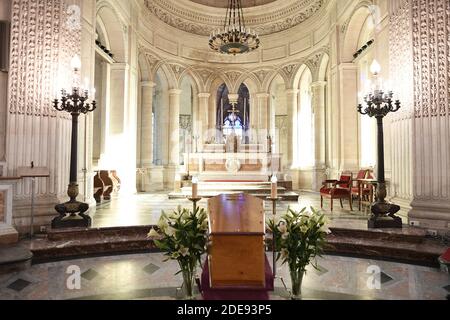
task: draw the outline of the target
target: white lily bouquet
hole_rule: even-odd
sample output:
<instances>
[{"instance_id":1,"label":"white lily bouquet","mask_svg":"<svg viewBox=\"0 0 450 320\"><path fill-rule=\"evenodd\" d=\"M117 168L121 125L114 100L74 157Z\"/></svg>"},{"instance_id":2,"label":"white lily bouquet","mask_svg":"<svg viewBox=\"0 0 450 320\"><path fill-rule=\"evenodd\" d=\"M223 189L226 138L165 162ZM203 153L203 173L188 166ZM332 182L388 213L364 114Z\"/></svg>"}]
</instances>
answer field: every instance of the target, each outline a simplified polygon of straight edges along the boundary
<instances>
[{"instance_id":1,"label":"white lily bouquet","mask_svg":"<svg viewBox=\"0 0 450 320\"><path fill-rule=\"evenodd\" d=\"M167 214L163 211L157 226L157 231L154 227L149 232L148 237L153 239L155 244L168 258L164 261L175 260L179 263L180 269L176 274L182 273L186 294L188 299L194 299L194 290L197 267L201 264L201 256L206 253L208 237L208 219L206 211L203 209L197 208L195 212L180 207L171 214Z\"/></svg>"},{"instance_id":2,"label":"white lily bouquet","mask_svg":"<svg viewBox=\"0 0 450 320\"><path fill-rule=\"evenodd\" d=\"M332 232L327 228L328 220L323 212L318 211L313 208L309 211L305 208L298 212L289 208L287 213L278 222L274 219L268 221L268 226L273 234L276 245L277 260L282 259L282 263L289 266L292 283L291 299L301 299L301 286L306 269L309 264L318 269L316 258L322 254L325 241L325 236Z\"/></svg>"}]
</instances>

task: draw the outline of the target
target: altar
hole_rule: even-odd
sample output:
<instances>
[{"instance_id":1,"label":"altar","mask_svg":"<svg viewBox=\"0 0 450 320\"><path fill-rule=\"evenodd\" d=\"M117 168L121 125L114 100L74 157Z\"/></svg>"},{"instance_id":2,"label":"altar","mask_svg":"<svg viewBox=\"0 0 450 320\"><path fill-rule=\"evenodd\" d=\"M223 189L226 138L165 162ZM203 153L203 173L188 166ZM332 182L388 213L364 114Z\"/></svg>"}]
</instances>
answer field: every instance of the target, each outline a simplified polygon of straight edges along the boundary
<instances>
[{"instance_id":1,"label":"altar","mask_svg":"<svg viewBox=\"0 0 450 320\"><path fill-rule=\"evenodd\" d=\"M210 144L204 146L202 153L184 153L185 172L198 177L200 181L236 180L245 181L268 181L268 177L275 173L282 172L281 163L282 155L270 152L267 147L257 144L244 144L240 145L236 148L230 148L225 144Z\"/></svg>"}]
</instances>

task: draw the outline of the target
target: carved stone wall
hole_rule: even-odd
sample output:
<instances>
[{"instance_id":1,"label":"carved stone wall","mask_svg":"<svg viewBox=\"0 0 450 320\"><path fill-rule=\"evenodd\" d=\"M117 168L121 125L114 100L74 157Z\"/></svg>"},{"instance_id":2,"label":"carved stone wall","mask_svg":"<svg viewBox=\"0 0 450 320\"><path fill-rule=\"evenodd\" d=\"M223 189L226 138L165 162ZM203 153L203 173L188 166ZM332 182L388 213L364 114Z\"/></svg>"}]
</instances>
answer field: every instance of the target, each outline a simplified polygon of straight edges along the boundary
<instances>
[{"instance_id":1,"label":"carved stone wall","mask_svg":"<svg viewBox=\"0 0 450 320\"><path fill-rule=\"evenodd\" d=\"M6 222L5 221L5 198L4 193L0 191L0 223Z\"/></svg>"},{"instance_id":2,"label":"carved stone wall","mask_svg":"<svg viewBox=\"0 0 450 320\"><path fill-rule=\"evenodd\" d=\"M391 158L385 160L391 162L392 173L390 185L391 196L395 197L394 201L404 201L403 205L409 206L413 196L412 183L412 124L414 99L413 98L413 50L411 44L412 35L410 1L395 0L390 3L391 7L390 24L390 44L389 51L390 77L393 91L395 92L396 96L402 103L402 107L399 112L389 116L391 133L392 138L391 143Z\"/></svg>"},{"instance_id":3,"label":"carved stone wall","mask_svg":"<svg viewBox=\"0 0 450 320\"><path fill-rule=\"evenodd\" d=\"M223 26L223 10L212 15L211 12L206 13L202 13L193 10L188 6L183 6L183 2L170 0L145 0L145 5L151 13L166 24L184 31L204 36L208 36L214 31ZM281 5L277 9L265 14L256 14L251 11L247 14L246 18L247 25L255 29L258 34L263 35L270 34L286 30L298 25L312 17L324 4L327 0L299 0L288 2L288 5Z\"/></svg>"},{"instance_id":4,"label":"carved stone wall","mask_svg":"<svg viewBox=\"0 0 450 320\"><path fill-rule=\"evenodd\" d=\"M57 112L52 108L52 100L56 95L58 89L71 85L70 59L80 52L80 31L71 24L71 13L65 0L32 0L28 1L12 0L12 8L10 72L9 77L9 90L10 94L7 123L7 175L12 176L16 175L18 167L31 165L32 160L36 166L44 166L50 169L51 175L49 179L39 179L37 186L37 196L38 214L43 221L54 215L53 205L64 195L68 183L71 123L69 114ZM30 182L25 180L15 186L14 211L14 224L20 228L28 224L30 188ZM40 224L39 217L35 223Z\"/></svg>"},{"instance_id":5,"label":"carved stone wall","mask_svg":"<svg viewBox=\"0 0 450 320\"><path fill-rule=\"evenodd\" d=\"M408 218L412 221L419 222L421 226L431 229L448 229L450 220L450 108L449 104L450 90L450 2L446 0L394 0L391 6L393 13L391 19L391 60L392 80L403 104L403 112L395 116L392 123L394 130L394 156L393 163L397 162L393 169L394 177L404 179L399 181L399 185L407 185L408 189L402 191L403 196L412 196L412 209ZM411 191L409 187L408 179L411 179Z\"/></svg>"}]
</instances>

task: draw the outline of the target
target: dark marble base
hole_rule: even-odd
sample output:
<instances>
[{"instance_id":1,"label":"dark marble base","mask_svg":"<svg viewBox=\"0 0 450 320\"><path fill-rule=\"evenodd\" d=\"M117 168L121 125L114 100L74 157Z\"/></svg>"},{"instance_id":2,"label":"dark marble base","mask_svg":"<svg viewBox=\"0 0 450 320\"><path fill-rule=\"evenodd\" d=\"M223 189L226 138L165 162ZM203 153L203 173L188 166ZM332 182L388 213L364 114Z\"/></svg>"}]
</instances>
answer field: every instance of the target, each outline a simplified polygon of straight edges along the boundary
<instances>
[{"instance_id":1,"label":"dark marble base","mask_svg":"<svg viewBox=\"0 0 450 320\"><path fill-rule=\"evenodd\" d=\"M434 240L426 238L426 234L423 230L406 226L402 229L370 229L361 221L362 226L356 225L347 228L336 224L331 229L332 233L327 238L327 245L325 249L326 254L345 255L360 257L367 257L377 259L384 259L415 264L439 267L438 257L447 250L445 246ZM121 227L90 229L82 228L50 230L46 239L23 240L24 242L34 254L33 262L39 262L51 260L59 260L77 257L158 251L152 240L146 237L152 226L137 226L133 227ZM269 250L271 250L271 234L266 235Z\"/></svg>"},{"instance_id":2,"label":"dark marble base","mask_svg":"<svg viewBox=\"0 0 450 320\"><path fill-rule=\"evenodd\" d=\"M399 217L379 217L377 218L373 217L368 220L368 228L372 229L389 228L396 228L401 229L403 226L402 219Z\"/></svg>"},{"instance_id":3,"label":"dark marble base","mask_svg":"<svg viewBox=\"0 0 450 320\"><path fill-rule=\"evenodd\" d=\"M27 249L22 246L18 245L12 246L0 246L0 274L6 274L23 270L27 269L31 264L31 262L33 255L30 250Z\"/></svg>"}]
</instances>

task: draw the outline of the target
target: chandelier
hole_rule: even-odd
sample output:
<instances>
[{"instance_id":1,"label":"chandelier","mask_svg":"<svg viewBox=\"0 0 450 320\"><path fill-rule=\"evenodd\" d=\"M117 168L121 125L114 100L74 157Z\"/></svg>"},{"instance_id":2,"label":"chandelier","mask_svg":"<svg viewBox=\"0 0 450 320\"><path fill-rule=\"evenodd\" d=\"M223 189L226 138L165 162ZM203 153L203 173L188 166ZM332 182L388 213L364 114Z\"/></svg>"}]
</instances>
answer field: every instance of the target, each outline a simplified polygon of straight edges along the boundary
<instances>
[{"instance_id":1,"label":"chandelier","mask_svg":"<svg viewBox=\"0 0 450 320\"><path fill-rule=\"evenodd\" d=\"M235 55L253 51L259 48L260 42L259 37L256 32L246 28L242 8L241 0L229 0L229 4L228 6L223 29L215 31L210 35L209 41L209 45L212 50L224 54L230 54Z\"/></svg>"}]
</instances>

